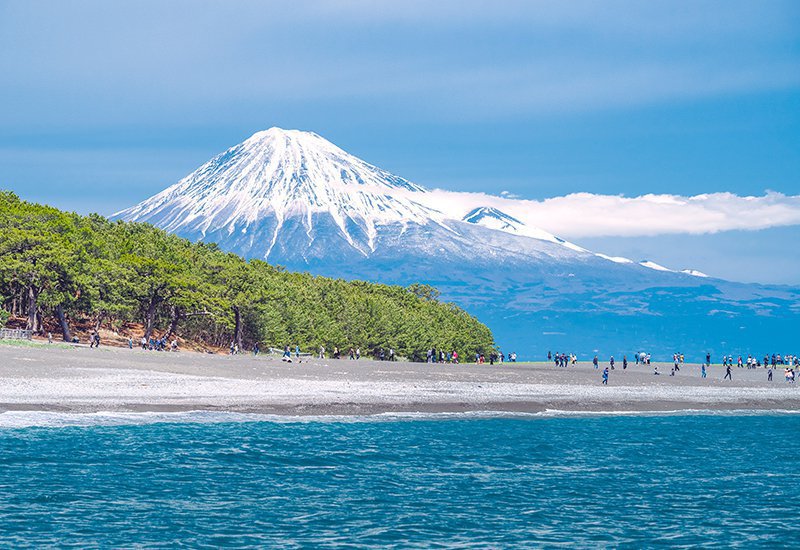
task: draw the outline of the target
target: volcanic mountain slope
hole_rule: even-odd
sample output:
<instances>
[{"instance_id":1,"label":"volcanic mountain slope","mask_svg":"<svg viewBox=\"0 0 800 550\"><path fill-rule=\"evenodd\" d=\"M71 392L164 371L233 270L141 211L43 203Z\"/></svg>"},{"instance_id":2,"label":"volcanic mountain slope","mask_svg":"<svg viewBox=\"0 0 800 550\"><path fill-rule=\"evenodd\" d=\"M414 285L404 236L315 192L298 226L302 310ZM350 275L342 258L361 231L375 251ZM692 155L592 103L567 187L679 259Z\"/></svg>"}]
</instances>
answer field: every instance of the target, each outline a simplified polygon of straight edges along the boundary
<instances>
[{"instance_id":1,"label":"volcanic mountain slope","mask_svg":"<svg viewBox=\"0 0 800 550\"><path fill-rule=\"evenodd\" d=\"M652 262L641 262L595 254L536 227L532 227L492 207L470 208L457 216L443 214L454 210L445 193L435 193L356 158L314 133L273 128L254 135L210 160L183 180L139 204L115 215L119 219L148 222L184 237L218 243L223 249L288 267L326 275L402 284L425 282L438 286L445 298L457 302L489 324L504 349L539 357L549 349L621 354L641 349L670 354L674 351L732 353L771 349L792 344L800 313L800 289L739 284L706 277L697 271L675 272Z\"/></svg>"}]
</instances>

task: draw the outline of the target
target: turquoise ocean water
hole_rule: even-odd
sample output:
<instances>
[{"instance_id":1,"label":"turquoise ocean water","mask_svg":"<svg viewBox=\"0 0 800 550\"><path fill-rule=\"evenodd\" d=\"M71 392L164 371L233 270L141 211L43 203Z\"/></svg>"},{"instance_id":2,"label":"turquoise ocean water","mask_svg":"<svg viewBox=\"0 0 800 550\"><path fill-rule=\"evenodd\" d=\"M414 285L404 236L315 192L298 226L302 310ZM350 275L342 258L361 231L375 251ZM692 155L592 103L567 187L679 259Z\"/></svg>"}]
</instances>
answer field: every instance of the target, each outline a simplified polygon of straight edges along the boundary
<instances>
[{"instance_id":1,"label":"turquoise ocean water","mask_svg":"<svg viewBox=\"0 0 800 550\"><path fill-rule=\"evenodd\" d=\"M692 415L686 416L424 419L349 421L153 422L124 425L0 428L0 545L103 547L137 546L223 546L316 547L320 546L525 547L555 545L641 547L645 546L796 547L800 542L800 415Z\"/></svg>"}]
</instances>

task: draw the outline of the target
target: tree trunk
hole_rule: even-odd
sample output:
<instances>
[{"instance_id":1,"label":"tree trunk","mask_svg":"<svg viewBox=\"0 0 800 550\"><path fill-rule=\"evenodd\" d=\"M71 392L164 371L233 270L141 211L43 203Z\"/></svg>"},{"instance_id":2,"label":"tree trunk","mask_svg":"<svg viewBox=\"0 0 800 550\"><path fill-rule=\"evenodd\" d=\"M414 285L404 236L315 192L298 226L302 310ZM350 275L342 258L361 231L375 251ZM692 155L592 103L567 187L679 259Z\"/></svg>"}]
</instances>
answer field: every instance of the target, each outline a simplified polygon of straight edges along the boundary
<instances>
[{"instance_id":1,"label":"tree trunk","mask_svg":"<svg viewBox=\"0 0 800 550\"><path fill-rule=\"evenodd\" d=\"M171 319L169 327L167 332L164 338L168 340L176 333L179 322L182 317L182 314L179 308L175 306L172 306L171 311Z\"/></svg>"},{"instance_id":2,"label":"tree trunk","mask_svg":"<svg viewBox=\"0 0 800 550\"><path fill-rule=\"evenodd\" d=\"M72 342L72 337L71 332L69 328L68 322L64 313L63 308L60 303L56 308L55 312L62 332L63 340L66 342Z\"/></svg>"},{"instance_id":3,"label":"tree trunk","mask_svg":"<svg viewBox=\"0 0 800 550\"><path fill-rule=\"evenodd\" d=\"M38 293L32 285L28 287L28 319L26 329L36 332L37 328L36 323Z\"/></svg>"},{"instance_id":4,"label":"tree trunk","mask_svg":"<svg viewBox=\"0 0 800 550\"><path fill-rule=\"evenodd\" d=\"M145 317L144 338L149 341L152 334L153 328L153 324L156 310L157 306L157 301L156 297L152 297L150 301L147 309Z\"/></svg>"},{"instance_id":5,"label":"tree trunk","mask_svg":"<svg viewBox=\"0 0 800 550\"><path fill-rule=\"evenodd\" d=\"M102 312L100 313L99 313L95 323L94 332L99 332L102 322L103 321L105 316L103 312Z\"/></svg>"},{"instance_id":6,"label":"tree trunk","mask_svg":"<svg viewBox=\"0 0 800 550\"><path fill-rule=\"evenodd\" d=\"M241 314L239 306L233 306L234 318L235 322L234 333L234 342L237 344L240 351L242 350L242 333L241 318Z\"/></svg>"}]
</instances>

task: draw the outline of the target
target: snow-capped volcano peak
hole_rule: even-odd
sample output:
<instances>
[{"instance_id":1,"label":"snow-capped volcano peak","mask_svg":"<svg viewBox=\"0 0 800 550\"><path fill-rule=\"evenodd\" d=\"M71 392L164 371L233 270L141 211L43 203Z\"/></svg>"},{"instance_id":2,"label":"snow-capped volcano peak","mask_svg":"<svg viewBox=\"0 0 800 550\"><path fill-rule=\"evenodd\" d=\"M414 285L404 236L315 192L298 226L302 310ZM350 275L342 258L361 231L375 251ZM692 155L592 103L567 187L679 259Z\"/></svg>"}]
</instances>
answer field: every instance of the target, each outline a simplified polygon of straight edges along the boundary
<instances>
[{"instance_id":1,"label":"snow-capped volcano peak","mask_svg":"<svg viewBox=\"0 0 800 550\"><path fill-rule=\"evenodd\" d=\"M211 241L247 256L264 258L289 265L327 258L373 257L376 253L400 255L412 251L430 256L446 254L453 258L478 254L489 258L497 256L498 247L519 248L525 256L588 254L586 250L489 206L460 210L459 194L440 191L433 192L355 157L315 133L271 128L257 132L242 142L219 154L177 183L137 205L114 215L119 219L147 222L190 239ZM517 240L513 246L499 232L530 239ZM508 259L509 251L504 249L501 256Z\"/></svg>"},{"instance_id":2,"label":"snow-capped volcano peak","mask_svg":"<svg viewBox=\"0 0 800 550\"><path fill-rule=\"evenodd\" d=\"M361 160L312 132L271 128L256 133L243 142L216 156L179 182L138 205L118 213L114 217L136 221L147 221L170 231L202 236L226 227L229 233L236 231L245 234L268 219L273 220L271 242L267 244L266 256L277 239L285 221L291 218L301 218L306 232L311 240L315 219L322 215L336 226L351 246L365 253L372 248L378 226L390 223L418 223L441 222L440 213L413 200L413 195L426 192L424 188Z\"/></svg>"}]
</instances>

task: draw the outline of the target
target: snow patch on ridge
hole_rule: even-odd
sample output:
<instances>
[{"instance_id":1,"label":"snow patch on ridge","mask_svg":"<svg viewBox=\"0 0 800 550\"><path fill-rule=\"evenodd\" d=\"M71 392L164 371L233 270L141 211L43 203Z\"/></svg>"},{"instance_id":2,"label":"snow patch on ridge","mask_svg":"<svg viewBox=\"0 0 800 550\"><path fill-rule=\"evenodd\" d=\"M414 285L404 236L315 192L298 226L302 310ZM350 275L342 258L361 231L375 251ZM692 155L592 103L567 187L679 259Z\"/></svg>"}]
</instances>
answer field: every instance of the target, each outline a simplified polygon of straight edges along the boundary
<instances>
[{"instance_id":1,"label":"snow patch on ridge","mask_svg":"<svg viewBox=\"0 0 800 550\"><path fill-rule=\"evenodd\" d=\"M615 263L626 264L632 264L635 262L632 260L624 257L618 256L610 256L600 253L595 253L596 256L607 260Z\"/></svg>"},{"instance_id":2,"label":"snow patch on ridge","mask_svg":"<svg viewBox=\"0 0 800 550\"><path fill-rule=\"evenodd\" d=\"M640 265L644 267L658 271L669 272L674 272L674 270L670 269L659 264L648 260L644 260L639 262Z\"/></svg>"},{"instance_id":3,"label":"snow patch on ridge","mask_svg":"<svg viewBox=\"0 0 800 550\"><path fill-rule=\"evenodd\" d=\"M685 269L680 272L682 273L696 277L707 278L710 276L700 271L692 269Z\"/></svg>"}]
</instances>

